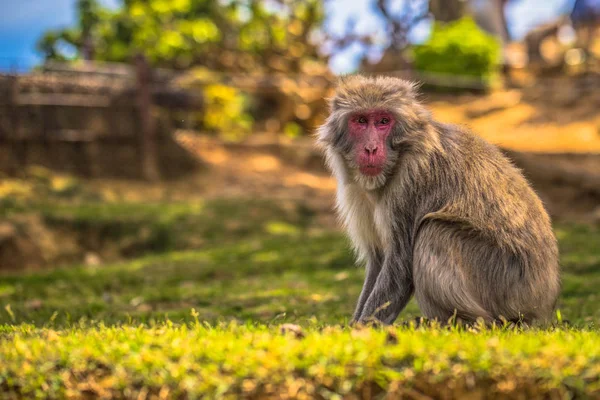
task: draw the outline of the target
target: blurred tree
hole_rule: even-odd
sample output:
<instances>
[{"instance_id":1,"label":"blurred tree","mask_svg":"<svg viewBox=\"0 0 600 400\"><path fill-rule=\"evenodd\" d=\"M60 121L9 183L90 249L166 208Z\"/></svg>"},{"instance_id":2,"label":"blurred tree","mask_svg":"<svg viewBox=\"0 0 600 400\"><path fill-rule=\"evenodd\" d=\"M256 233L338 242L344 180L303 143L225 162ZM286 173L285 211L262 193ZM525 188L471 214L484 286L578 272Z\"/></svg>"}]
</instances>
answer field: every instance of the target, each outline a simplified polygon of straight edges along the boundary
<instances>
[{"instance_id":1,"label":"blurred tree","mask_svg":"<svg viewBox=\"0 0 600 400\"><path fill-rule=\"evenodd\" d=\"M466 0L429 0L430 6L430 10L436 21L443 22L449 22L457 20L464 16L466 11Z\"/></svg>"},{"instance_id":2,"label":"blurred tree","mask_svg":"<svg viewBox=\"0 0 600 400\"><path fill-rule=\"evenodd\" d=\"M66 56L63 51L59 50L59 47L62 42L66 42L69 43L70 41L64 38L66 32L64 31L60 32L56 31L47 31L43 36L38 42L37 45L38 51L40 51L45 59L51 59L53 60L64 61L70 58Z\"/></svg>"},{"instance_id":3,"label":"blurred tree","mask_svg":"<svg viewBox=\"0 0 600 400\"><path fill-rule=\"evenodd\" d=\"M509 0L429 0L429 5L430 11L436 21L444 23L455 21L467 15L472 15L479 26L487 32L497 36L504 42L509 41L509 36L505 12L504 8Z\"/></svg>"},{"instance_id":4,"label":"blurred tree","mask_svg":"<svg viewBox=\"0 0 600 400\"><path fill-rule=\"evenodd\" d=\"M79 27L81 30L81 45L82 57L86 60L92 60L94 57L94 31L100 20L100 7L97 0L78 0L77 5L77 12L79 19Z\"/></svg>"},{"instance_id":5,"label":"blurred tree","mask_svg":"<svg viewBox=\"0 0 600 400\"><path fill-rule=\"evenodd\" d=\"M510 39L506 18L505 7L509 0L468 0L468 10L469 14L472 14L477 24L487 32L496 36L504 43L507 43Z\"/></svg>"},{"instance_id":6,"label":"blurred tree","mask_svg":"<svg viewBox=\"0 0 600 400\"><path fill-rule=\"evenodd\" d=\"M126 61L139 52L146 54L154 65L175 68L186 68L193 65L201 65L213 69L236 71L272 70L299 73L304 61L321 59L316 45L311 42L312 35L319 31L323 17L322 2L318 0L136 0L124 0L121 6L114 11L100 7L96 0L79 0L77 10L79 18L76 27L63 30L47 32L38 43L38 48L46 58L63 60L70 58L61 46L66 43L73 46L77 51L75 58L115 61Z\"/></svg>"},{"instance_id":7,"label":"blurred tree","mask_svg":"<svg viewBox=\"0 0 600 400\"><path fill-rule=\"evenodd\" d=\"M409 34L413 27L429 16L423 2L418 0L416 1L407 0L403 2L402 9L398 12L393 12L391 8L391 2L384 0L377 0L376 5L379 12L387 24L387 29L390 39L390 48L397 50L401 50L408 46L409 42Z\"/></svg>"},{"instance_id":8,"label":"blurred tree","mask_svg":"<svg viewBox=\"0 0 600 400\"><path fill-rule=\"evenodd\" d=\"M347 32L339 38L331 38L335 51L342 50L357 43L361 44L365 54L371 53L371 49L376 48L383 56L373 65L365 56L361 64L361 70L372 73L385 73L410 68L411 64L405 51L410 45L411 32L424 21L434 21L439 24L446 24L460 20L465 16L472 14L479 27L496 36L504 43L509 40L504 8L508 0L403 0L399 1L389 0L371 0L371 4L381 19L382 23L378 31L371 34L356 35L354 28L357 24L351 19L348 24ZM385 33L383 41L381 32Z\"/></svg>"},{"instance_id":9,"label":"blurred tree","mask_svg":"<svg viewBox=\"0 0 600 400\"><path fill-rule=\"evenodd\" d=\"M368 72L388 72L403 68L407 63L403 51L410 45L409 37L413 29L422 22L430 18L428 7L428 0L406 0L399 2L392 0L372 0L371 5L376 12L381 22L376 31L364 34L357 33L355 29L356 23L354 19L348 19L346 31L340 36L331 35L327 36L327 45L333 53L339 52L356 44L360 44L366 55L373 49L382 54L382 58L377 64L373 65L363 57L361 70Z\"/></svg>"},{"instance_id":10,"label":"blurred tree","mask_svg":"<svg viewBox=\"0 0 600 400\"><path fill-rule=\"evenodd\" d=\"M577 31L578 41L584 52L586 60L591 61L594 57L593 49L595 40L597 35L597 30L600 25L600 0L575 0L570 18L574 27Z\"/></svg>"},{"instance_id":11,"label":"blurred tree","mask_svg":"<svg viewBox=\"0 0 600 400\"><path fill-rule=\"evenodd\" d=\"M465 78L471 77L476 79L477 85L485 88L492 80L497 71L501 53L501 45L498 38L487 33L480 28L471 17L464 17L459 20L448 23L435 23L432 34L427 42L414 47L414 66L419 71L439 77L441 85L455 86L458 77Z\"/></svg>"},{"instance_id":12,"label":"blurred tree","mask_svg":"<svg viewBox=\"0 0 600 400\"><path fill-rule=\"evenodd\" d=\"M95 48L94 42L97 36L97 28L102 18L106 12L100 6L97 0L78 0L76 4L76 9L78 17L76 26L60 30L51 30L46 32L37 43L37 47L46 59L51 59L64 61L78 56L86 60L93 60ZM71 54L74 48L77 54Z\"/></svg>"}]
</instances>

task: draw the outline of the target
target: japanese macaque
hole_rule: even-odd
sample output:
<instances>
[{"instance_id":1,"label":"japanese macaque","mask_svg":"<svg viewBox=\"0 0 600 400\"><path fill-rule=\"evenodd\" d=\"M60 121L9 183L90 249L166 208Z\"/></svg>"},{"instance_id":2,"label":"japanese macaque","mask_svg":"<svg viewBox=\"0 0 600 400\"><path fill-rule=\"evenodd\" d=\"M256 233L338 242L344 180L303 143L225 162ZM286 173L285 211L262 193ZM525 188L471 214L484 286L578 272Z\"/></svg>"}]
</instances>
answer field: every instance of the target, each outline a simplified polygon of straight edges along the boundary
<instances>
[{"instance_id":1,"label":"japanese macaque","mask_svg":"<svg viewBox=\"0 0 600 400\"><path fill-rule=\"evenodd\" d=\"M497 321L531 322L536 321L547 322L551 317L560 289L558 251L550 220L540 200L523 176L497 148L464 129L435 121L427 110L419 103L415 86L407 81L390 77L366 77L356 75L340 78L335 94L330 100L330 115L317 132L318 142L324 150L327 163L337 181L337 211L355 248L359 262L366 262L366 276L353 318L354 322L364 323L374 319L391 325L414 294L424 316L444 323L453 318L469 323L481 319L488 324Z\"/></svg>"}]
</instances>

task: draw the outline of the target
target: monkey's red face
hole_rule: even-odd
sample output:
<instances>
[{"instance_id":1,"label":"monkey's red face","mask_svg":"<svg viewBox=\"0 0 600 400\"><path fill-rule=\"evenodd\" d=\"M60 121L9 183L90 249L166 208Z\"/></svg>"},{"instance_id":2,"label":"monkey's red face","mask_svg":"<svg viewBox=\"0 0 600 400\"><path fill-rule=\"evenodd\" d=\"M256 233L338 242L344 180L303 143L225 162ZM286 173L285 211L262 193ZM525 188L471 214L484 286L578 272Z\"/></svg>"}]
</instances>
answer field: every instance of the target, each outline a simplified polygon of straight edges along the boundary
<instances>
[{"instance_id":1,"label":"monkey's red face","mask_svg":"<svg viewBox=\"0 0 600 400\"><path fill-rule=\"evenodd\" d=\"M387 111L379 110L373 110L364 112L358 112L351 115L348 124L349 133L352 141L357 164L361 173L368 176L377 176L383 171L387 158L387 139L392 131L395 121L393 115Z\"/></svg>"}]
</instances>

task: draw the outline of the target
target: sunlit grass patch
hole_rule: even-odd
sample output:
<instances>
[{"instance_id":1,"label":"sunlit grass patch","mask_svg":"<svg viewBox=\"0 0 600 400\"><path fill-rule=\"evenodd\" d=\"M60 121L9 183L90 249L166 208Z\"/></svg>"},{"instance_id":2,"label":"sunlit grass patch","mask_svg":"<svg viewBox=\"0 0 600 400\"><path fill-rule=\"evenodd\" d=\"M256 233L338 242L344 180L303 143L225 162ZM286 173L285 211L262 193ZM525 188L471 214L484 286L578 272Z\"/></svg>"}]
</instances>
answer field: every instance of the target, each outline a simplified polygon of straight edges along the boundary
<instances>
[{"instance_id":1,"label":"sunlit grass patch","mask_svg":"<svg viewBox=\"0 0 600 400\"><path fill-rule=\"evenodd\" d=\"M303 397L337 398L352 395L364 398L376 398L382 394L458 398L477 392L485 397L505 396L509 397L548 398L594 397L600 395L600 335L597 331L561 329L551 330L468 330L460 328L364 328L356 329L328 326L313 320L302 331L287 333L278 325L230 324L211 326L198 321L187 324L159 323L137 326L77 326L61 330L23 325L0 327L0 389L3 393L30 398L54 398L90 396L135 398L142 394L166 394L169 398L226 397L274 398Z\"/></svg>"}]
</instances>

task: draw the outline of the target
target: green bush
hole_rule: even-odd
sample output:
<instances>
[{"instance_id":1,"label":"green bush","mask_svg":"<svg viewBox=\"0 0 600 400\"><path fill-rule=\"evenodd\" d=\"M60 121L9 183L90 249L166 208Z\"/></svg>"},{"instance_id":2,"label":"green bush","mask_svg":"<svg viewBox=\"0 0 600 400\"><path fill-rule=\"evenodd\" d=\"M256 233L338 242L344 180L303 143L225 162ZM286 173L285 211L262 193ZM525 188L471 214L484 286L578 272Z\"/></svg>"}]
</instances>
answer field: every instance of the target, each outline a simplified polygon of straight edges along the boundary
<instances>
[{"instance_id":1,"label":"green bush","mask_svg":"<svg viewBox=\"0 0 600 400\"><path fill-rule=\"evenodd\" d=\"M220 84L213 84L205 87L203 91L205 102L205 110L203 120L203 126L207 130L218 133L224 138L230 140L241 139L250 132L253 122L251 116L246 112L247 106L247 98L239 91L232 87Z\"/></svg>"},{"instance_id":2,"label":"green bush","mask_svg":"<svg viewBox=\"0 0 600 400\"><path fill-rule=\"evenodd\" d=\"M457 21L446 24L435 23L430 39L424 44L414 47L413 52L415 69L424 73L437 74L442 76L447 75L450 81L453 77L464 78L475 78L488 86L500 62L501 46L499 41L494 37L481 30L471 18L465 17Z\"/></svg>"}]
</instances>

